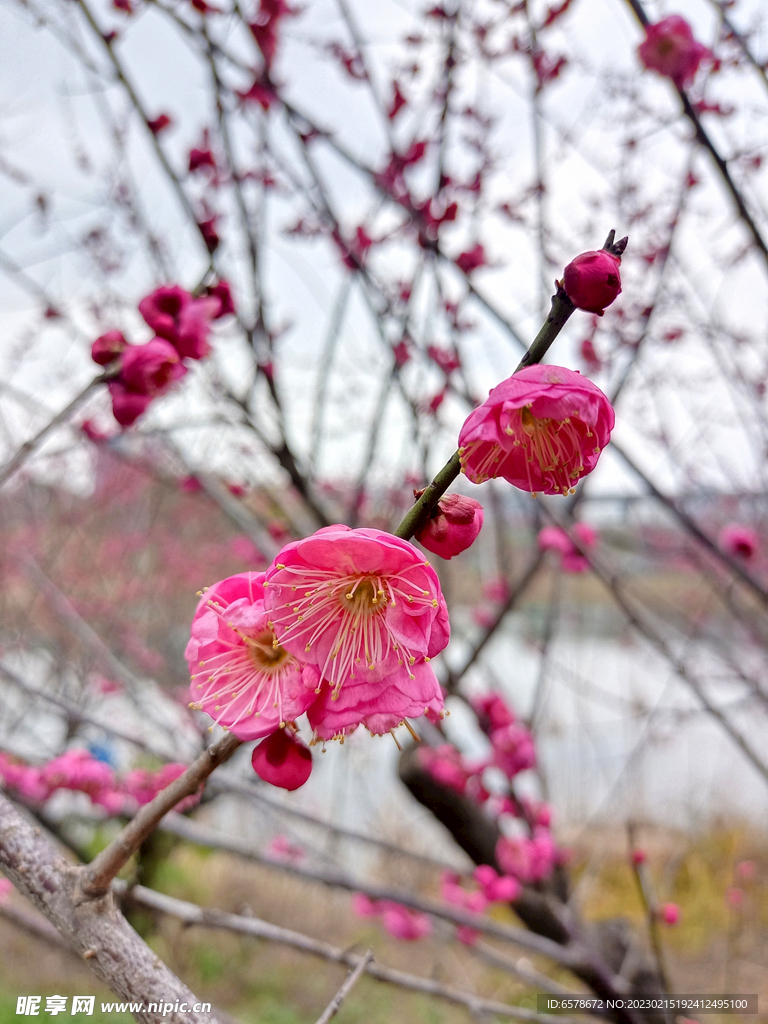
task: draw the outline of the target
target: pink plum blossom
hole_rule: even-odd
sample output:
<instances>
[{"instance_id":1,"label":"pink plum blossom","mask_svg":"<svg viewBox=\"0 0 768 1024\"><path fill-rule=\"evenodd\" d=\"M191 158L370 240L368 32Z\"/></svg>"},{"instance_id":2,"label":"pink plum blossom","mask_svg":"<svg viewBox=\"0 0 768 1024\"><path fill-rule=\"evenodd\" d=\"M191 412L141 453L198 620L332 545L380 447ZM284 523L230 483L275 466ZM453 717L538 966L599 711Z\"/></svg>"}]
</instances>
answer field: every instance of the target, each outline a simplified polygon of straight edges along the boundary
<instances>
[{"instance_id":1,"label":"pink plum blossom","mask_svg":"<svg viewBox=\"0 0 768 1024\"><path fill-rule=\"evenodd\" d=\"M557 860L557 850L550 833L545 828L536 828L532 838L520 837L513 838L502 836L496 845L496 859L505 875L509 875L523 883L531 883L542 880L550 875Z\"/></svg>"},{"instance_id":2,"label":"pink plum blossom","mask_svg":"<svg viewBox=\"0 0 768 1024\"><path fill-rule=\"evenodd\" d=\"M557 366L537 364L523 369L493 389L485 402L470 414L459 435L459 449L463 473L475 484L501 476L513 485L533 493L566 494L572 491L576 482L594 469L602 450L609 441L614 422L614 413L609 401L597 386L577 372Z\"/></svg>"},{"instance_id":3,"label":"pink plum blossom","mask_svg":"<svg viewBox=\"0 0 768 1024\"><path fill-rule=\"evenodd\" d=\"M580 254L565 268L563 282L565 292L575 307L602 316L605 308L612 303L621 291L620 270L620 258L605 250L597 250Z\"/></svg>"},{"instance_id":4,"label":"pink plum blossom","mask_svg":"<svg viewBox=\"0 0 768 1024\"><path fill-rule=\"evenodd\" d=\"M464 793L468 779L468 775L460 753L456 748L449 744L443 744L436 748L423 746L417 749L417 756L421 765L437 782L459 793Z\"/></svg>"},{"instance_id":5,"label":"pink plum blossom","mask_svg":"<svg viewBox=\"0 0 768 1024\"><path fill-rule=\"evenodd\" d=\"M252 755L252 765L256 773L262 780L280 788L292 791L303 785L309 778L312 768L312 756L309 748L294 735L290 728L279 728L256 746Z\"/></svg>"},{"instance_id":6,"label":"pink plum blossom","mask_svg":"<svg viewBox=\"0 0 768 1024\"><path fill-rule=\"evenodd\" d=\"M685 19L678 15L670 15L659 22L646 27L646 38L638 47L639 57L645 67L671 79L678 88L684 88L694 77L702 60L711 54L707 47L695 40L691 27Z\"/></svg>"},{"instance_id":7,"label":"pink plum blossom","mask_svg":"<svg viewBox=\"0 0 768 1024\"><path fill-rule=\"evenodd\" d=\"M276 639L265 605L264 573L246 572L224 579L203 593L192 621L191 636L185 652L192 676L193 707L204 711L242 740L257 739L271 734L282 725L299 717L315 699L321 679L316 668L300 661Z\"/></svg>"},{"instance_id":8,"label":"pink plum blossom","mask_svg":"<svg viewBox=\"0 0 768 1024\"><path fill-rule=\"evenodd\" d=\"M448 350L435 345L428 345L427 352L429 356L440 368L448 376L452 371L461 367L461 361L458 354L455 349Z\"/></svg>"},{"instance_id":9,"label":"pink plum blossom","mask_svg":"<svg viewBox=\"0 0 768 1024\"><path fill-rule=\"evenodd\" d=\"M14 887L10 880L0 877L0 903L5 902Z\"/></svg>"},{"instance_id":10,"label":"pink plum blossom","mask_svg":"<svg viewBox=\"0 0 768 1024\"><path fill-rule=\"evenodd\" d=\"M351 529L341 525L324 528L304 540L291 542L282 550L266 573L265 586L269 622L281 647L318 670L324 681L320 697L308 714L317 735L325 739L343 735L362 723L374 734L386 733L407 718L427 713L436 718L442 713L443 697L429 660L445 647L449 638L448 614L435 571L411 543L375 529Z\"/></svg>"},{"instance_id":11,"label":"pink plum blossom","mask_svg":"<svg viewBox=\"0 0 768 1024\"><path fill-rule=\"evenodd\" d=\"M153 400L151 395L137 393L130 391L119 381L113 381L108 384L108 388L112 403L112 410L116 421L123 427L131 426L147 409Z\"/></svg>"},{"instance_id":12,"label":"pink plum blossom","mask_svg":"<svg viewBox=\"0 0 768 1024\"><path fill-rule=\"evenodd\" d=\"M481 504L473 499L455 493L445 495L439 500L426 524L414 536L428 551L448 560L470 547L478 535L483 525L484 512Z\"/></svg>"},{"instance_id":13,"label":"pink plum blossom","mask_svg":"<svg viewBox=\"0 0 768 1024\"><path fill-rule=\"evenodd\" d=\"M478 721L481 728L487 734L510 725L515 721L515 715L498 693L492 693L472 698L471 705L478 717Z\"/></svg>"},{"instance_id":14,"label":"pink plum blossom","mask_svg":"<svg viewBox=\"0 0 768 1024\"><path fill-rule=\"evenodd\" d=\"M129 392L154 397L164 394L174 382L183 377L187 371L174 347L167 340L157 337L144 345L138 346L132 345L127 347L122 355L119 380Z\"/></svg>"},{"instance_id":15,"label":"pink plum blossom","mask_svg":"<svg viewBox=\"0 0 768 1024\"><path fill-rule=\"evenodd\" d=\"M365 919L379 917L380 909L380 904L363 893L355 892L352 898L352 908L354 913L359 917Z\"/></svg>"},{"instance_id":16,"label":"pink plum blossom","mask_svg":"<svg viewBox=\"0 0 768 1024\"><path fill-rule=\"evenodd\" d=\"M746 559L752 558L757 550L759 541L756 531L749 527L733 523L725 526L720 532L719 541L720 547L729 555Z\"/></svg>"},{"instance_id":17,"label":"pink plum blossom","mask_svg":"<svg viewBox=\"0 0 768 1024\"><path fill-rule=\"evenodd\" d=\"M560 564L564 572L571 573L579 573L587 571L590 567L589 562L584 556L566 531L557 526L546 526L538 533L538 545L541 550L553 550L560 554ZM572 534L583 547L589 549L597 543L597 532L586 523L579 522L572 527Z\"/></svg>"},{"instance_id":18,"label":"pink plum blossom","mask_svg":"<svg viewBox=\"0 0 768 1024\"><path fill-rule=\"evenodd\" d=\"M522 771L535 767L536 761L535 747L532 736L525 727L516 722L494 730L489 734L493 750L493 764L502 770L509 780L513 778Z\"/></svg>"},{"instance_id":19,"label":"pink plum blossom","mask_svg":"<svg viewBox=\"0 0 768 1024\"><path fill-rule=\"evenodd\" d=\"M483 584L482 593L484 598L497 604L504 604L508 599L510 595L510 587L508 581L502 576L497 576Z\"/></svg>"}]
</instances>

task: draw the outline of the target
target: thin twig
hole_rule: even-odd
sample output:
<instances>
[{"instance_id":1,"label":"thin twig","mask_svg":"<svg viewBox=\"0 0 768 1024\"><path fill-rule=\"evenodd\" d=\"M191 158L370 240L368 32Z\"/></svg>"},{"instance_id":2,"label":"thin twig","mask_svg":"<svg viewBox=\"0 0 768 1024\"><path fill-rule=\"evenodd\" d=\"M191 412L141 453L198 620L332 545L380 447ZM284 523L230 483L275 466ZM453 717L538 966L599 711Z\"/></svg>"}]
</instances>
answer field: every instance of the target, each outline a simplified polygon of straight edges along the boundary
<instances>
[{"instance_id":1,"label":"thin twig","mask_svg":"<svg viewBox=\"0 0 768 1024\"><path fill-rule=\"evenodd\" d=\"M337 1013L344 999L358 981L360 977L374 957L373 951L369 949L363 958L349 975L329 1004L318 1019L316 1024L327 1024Z\"/></svg>"},{"instance_id":2,"label":"thin twig","mask_svg":"<svg viewBox=\"0 0 768 1024\"><path fill-rule=\"evenodd\" d=\"M51 432L60 425L66 422L83 403L95 386L110 379L111 374L103 373L98 375L92 380L57 414L35 435L23 443L11 459L0 468L0 487L4 484L26 461L41 445Z\"/></svg>"}]
</instances>

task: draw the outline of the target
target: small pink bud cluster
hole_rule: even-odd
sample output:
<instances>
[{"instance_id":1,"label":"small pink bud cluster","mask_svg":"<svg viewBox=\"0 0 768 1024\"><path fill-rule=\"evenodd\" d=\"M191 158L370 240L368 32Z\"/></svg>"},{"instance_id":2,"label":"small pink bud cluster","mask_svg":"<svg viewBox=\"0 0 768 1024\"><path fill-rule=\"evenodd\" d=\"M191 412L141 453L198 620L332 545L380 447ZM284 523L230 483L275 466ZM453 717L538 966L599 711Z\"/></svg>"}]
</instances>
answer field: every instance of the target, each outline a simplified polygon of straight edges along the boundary
<instances>
[{"instance_id":1,"label":"small pink bud cluster","mask_svg":"<svg viewBox=\"0 0 768 1024\"><path fill-rule=\"evenodd\" d=\"M121 780L109 765L97 759L86 749L74 748L40 766L32 766L0 752L0 776L6 785L23 799L33 804L44 804L57 791L62 789L86 793L94 805L102 807L109 815L132 814L136 807L150 802L156 795L185 771L187 766L180 764L167 764L155 773L140 768L130 772ZM177 812L185 810L199 802L199 795L193 795L181 801L176 807Z\"/></svg>"},{"instance_id":2,"label":"small pink bud cluster","mask_svg":"<svg viewBox=\"0 0 768 1024\"><path fill-rule=\"evenodd\" d=\"M416 533L416 539L429 551L448 560L470 547L478 535L483 525L484 513L482 505L474 499L453 493L444 495L438 502L424 527ZM418 498L423 491L414 491L414 496Z\"/></svg>"},{"instance_id":3,"label":"small pink bud cluster","mask_svg":"<svg viewBox=\"0 0 768 1024\"><path fill-rule=\"evenodd\" d=\"M373 900L363 893L355 893L352 902L353 910L358 917L369 919L380 918L384 929L395 938L405 941L416 941L432 934L432 926L429 916L412 910L392 901L379 901Z\"/></svg>"},{"instance_id":4,"label":"small pink bud cluster","mask_svg":"<svg viewBox=\"0 0 768 1024\"><path fill-rule=\"evenodd\" d=\"M211 321L234 311L231 292L226 281L220 281L210 289L207 297L195 298L178 285L162 286L139 302L139 310L147 323L155 331L155 337L143 345L131 345L119 330L108 331L94 341L91 352L93 360L102 367L117 363L119 373L108 385L115 419L124 427L131 425L143 414L154 399L164 394L188 372L183 360L200 360L210 353L208 338Z\"/></svg>"},{"instance_id":5,"label":"small pink bud cluster","mask_svg":"<svg viewBox=\"0 0 768 1024\"><path fill-rule=\"evenodd\" d=\"M589 562L575 545L566 531L556 526L550 526L542 528L538 535L538 545L541 551L549 550L554 551L560 555L560 564L563 571L567 573L582 573L590 570ZM597 542L597 532L586 523L580 522L574 525L572 529L573 536L586 549L592 549Z\"/></svg>"}]
</instances>

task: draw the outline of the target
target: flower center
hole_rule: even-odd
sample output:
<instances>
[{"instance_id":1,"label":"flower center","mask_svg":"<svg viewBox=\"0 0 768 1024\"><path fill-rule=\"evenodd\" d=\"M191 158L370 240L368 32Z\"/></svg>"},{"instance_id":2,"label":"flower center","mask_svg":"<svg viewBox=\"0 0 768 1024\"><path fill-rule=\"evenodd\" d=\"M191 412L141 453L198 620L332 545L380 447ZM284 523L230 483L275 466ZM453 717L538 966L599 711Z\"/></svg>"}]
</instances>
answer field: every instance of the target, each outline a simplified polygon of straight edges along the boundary
<instances>
[{"instance_id":1,"label":"flower center","mask_svg":"<svg viewBox=\"0 0 768 1024\"><path fill-rule=\"evenodd\" d=\"M253 637L243 636L249 658L255 668L259 671L270 673L279 669L290 656L289 652L277 643L274 633L270 630L264 630Z\"/></svg>"},{"instance_id":2,"label":"flower center","mask_svg":"<svg viewBox=\"0 0 768 1024\"><path fill-rule=\"evenodd\" d=\"M388 603L384 590L376 587L370 578L361 577L345 595L342 604L343 611L357 615L367 616L382 612Z\"/></svg>"}]
</instances>

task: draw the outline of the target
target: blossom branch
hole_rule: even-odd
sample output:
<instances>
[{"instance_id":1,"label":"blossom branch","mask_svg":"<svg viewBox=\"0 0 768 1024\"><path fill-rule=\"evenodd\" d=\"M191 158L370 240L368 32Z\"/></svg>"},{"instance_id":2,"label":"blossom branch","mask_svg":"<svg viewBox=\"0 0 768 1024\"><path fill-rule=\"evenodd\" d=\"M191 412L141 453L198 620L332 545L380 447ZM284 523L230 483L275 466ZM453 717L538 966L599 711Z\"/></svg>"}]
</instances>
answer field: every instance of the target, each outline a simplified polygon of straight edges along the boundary
<instances>
[{"instance_id":1,"label":"blossom branch","mask_svg":"<svg viewBox=\"0 0 768 1024\"><path fill-rule=\"evenodd\" d=\"M406 514L393 532L398 537L409 540L425 524L438 501L461 472L460 456L458 450L439 472ZM541 361L557 337L575 308L559 284L553 297L550 313L541 329L516 368L515 372ZM624 252L628 239L624 238L615 243L615 231L611 230L602 249L619 256Z\"/></svg>"},{"instance_id":2,"label":"blossom branch","mask_svg":"<svg viewBox=\"0 0 768 1024\"><path fill-rule=\"evenodd\" d=\"M356 968L364 957L335 947L325 942L253 917L247 917L206 908L159 893L141 886L129 888L121 886L117 890L127 892L133 902L175 917L189 926L198 926L225 930L266 939L351 968ZM476 1014L485 1013L523 1021L548 1022L549 1018L525 1007L513 1006L470 994L442 984L432 979L418 977L371 961L366 966L365 973L376 979L413 991L421 992L467 1008ZM559 1018L566 1024L576 1024L573 1018Z\"/></svg>"},{"instance_id":3,"label":"blossom branch","mask_svg":"<svg viewBox=\"0 0 768 1024\"><path fill-rule=\"evenodd\" d=\"M768 591L736 560L718 546L679 505L676 501L663 493L647 476L623 447L612 439L611 447L634 472L641 478L652 494L658 501L671 511L688 532L700 542L713 556L739 579L764 605L768 605Z\"/></svg>"},{"instance_id":4,"label":"blossom branch","mask_svg":"<svg viewBox=\"0 0 768 1024\"><path fill-rule=\"evenodd\" d=\"M143 806L119 834L87 867L80 884L83 893L91 897L97 897L106 893L111 882L147 837L152 833L164 816L184 798L196 793L214 769L231 757L242 741L228 733L201 754L191 766L177 779L155 796L153 800Z\"/></svg>"},{"instance_id":5,"label":"blossom branch","mask_svg":"<svg viewBox=\"0 0 768 1024\"><path fill-rule=\"evenodd\" d=\"M652 892L644 863L632 857L631 862L634 876L648 924L649 935L656 959L659 976L663 984L663 991L668 993L672 991L669 980L659 928L657 904ZM635 830L633 824L629 822L628 829L628 835L630 851L634 851L636 847L634 839Z\"/></svg>"},{"instance_id":6,"label":"blossom branch","mask_svg":"<svg viewBox=\"0 0 768 1024\"><path fill-rule=\"evenodd\" d=\"M768 246L747 207L744 199L732 177L726 161L721 155L707 133L686 92L680 85L674 85L679 97L685 114L695 130L697 140L709 153L735 203L739 216L751 233L754 242L768 265ZM642 27L647 29L650 23L640 0L626 0Z\"/></svg>"},{"instance_id":7,"label":"blossom branch","mask_svg":"<svg viewBox=\"0 0 768 1024\"><path fill-rule=\"evenodd\" d=\"M363 958L349 975L334 997L331 1002L318 1019L316 1024L327 1024L337 1013L344 999L352 989L366 969L368 965L373 959L373 952L370 948Z\"/></svg>"},{"instance_id":8,"label":"blossom branch","mask_svg":"<svg viewBox=\"0 0 768 1024\"><path fill-rule=\"evenodd\" d=\"M362 892L373 900L393 902L459 926L466 926L498 939L511 942L533 953L545 956L562 966L571 969L581 962L579 949L569 949L543 936L429 898L420 896L401 888L365 882L334 868L311 867L286 861L259 851L246 841L223 835L181 815L170 813L160 826L162 830L199 845L225 850L252 861L275 868L286 874L353 892Z\"/></svg>"}]
</instances>

